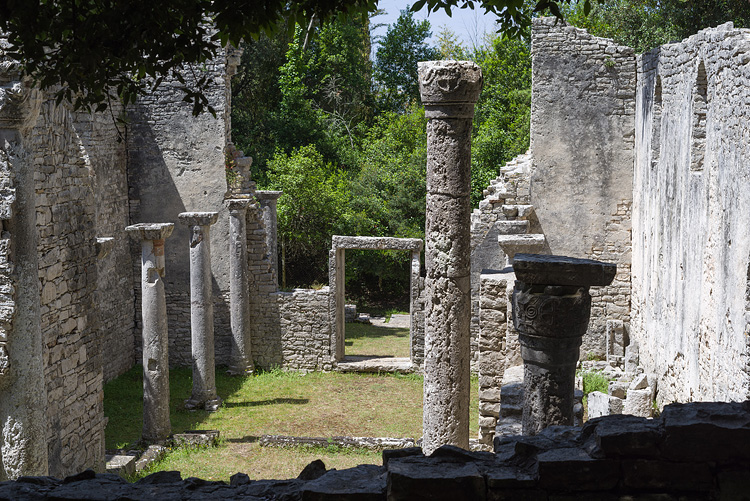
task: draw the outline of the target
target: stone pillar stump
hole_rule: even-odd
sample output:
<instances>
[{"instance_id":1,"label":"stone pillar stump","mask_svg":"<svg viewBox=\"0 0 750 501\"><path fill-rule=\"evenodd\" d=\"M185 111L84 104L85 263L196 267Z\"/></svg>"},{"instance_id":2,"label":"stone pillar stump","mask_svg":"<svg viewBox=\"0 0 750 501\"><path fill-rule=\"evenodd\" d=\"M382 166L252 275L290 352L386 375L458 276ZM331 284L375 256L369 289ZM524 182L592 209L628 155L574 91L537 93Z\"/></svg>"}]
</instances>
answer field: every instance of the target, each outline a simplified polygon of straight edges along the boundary
<instances>
[{"instance_id":1,"label":"stone pillar stump","mask_svg":"<svg viewBox=\"0 0 750 501\"><path fill-rule=\"evenodd\" d=\"M247 210L252 202L250 199L230 199L225 201L229 211L230 219L229 223L230 239L229 259L230 271L230 320L232 336L229 368L228 372L232 375L242 375L251 374L254 368L252 355L250 325L249 287L246 220Z\"/></svg>"},{"instance_id":2,"label":"stone pillar stump","mask_svg":"<svg viewBox=\"0 0 750 501\"><path fill-rule=\"evenodd\" d=\"M210 242L210 225L216 223L219 212L185 212L179 214L179 220L190 227L190 262L191 328L192 375L193 385L191 398L185 401L185 407L190 410L201 408L210 411L216 411L221 403L216 391L215 376L215 362L213 296L211 273Z\"/></svg>"},{"instance_id":3,"label":"stone pillar stump","mask_svg":"<svg viewBox=\"0 0 750 501\"><path fill-rule=\"evenodd\" d=\"M513 322L518 332L524 366L524 390L525 400L522 420L523 434L534 435L550 425L574 425L574 412L575 371L582 339L588 327L591 305L591 297L588 292L590 286L603 286L611 284L616 272L616 265L590 260L549 255L515 254L513 265L517 280L513 294Z\"/></svg>"},{"instance_id":4,"label":"stone pillar stump","mask_svg":"<svg viewBox=\"0 0 750 501\"><path fill-rule=\"evenodd\" d=\"M165 267L164 242L173 232L174 223L142 223L129 226L125 229L132 237L141 241L142 253L142 277L141 281L142 301L142 353L143 375L143 424L142 439L147 442L161 442L167 439L171 432L169 413L170 392L169 387L168 334L166 301L164 285Z\"/></svg>"},{"instance_id":5,"label":"stone pillar stump","mask_svg":"<svg viewBox=\"0 0 750 501\"><path fill-rule=\"evenodd\" d=\"M425 244L425 342L423 448L427 454L446 444L469 448L470 346L470 193L471 133L474 107L482 87L483 80L480 67L470 61L430 61L419 63L420 91L427 119L427 194Z\"/></svg>"}]
</instances>

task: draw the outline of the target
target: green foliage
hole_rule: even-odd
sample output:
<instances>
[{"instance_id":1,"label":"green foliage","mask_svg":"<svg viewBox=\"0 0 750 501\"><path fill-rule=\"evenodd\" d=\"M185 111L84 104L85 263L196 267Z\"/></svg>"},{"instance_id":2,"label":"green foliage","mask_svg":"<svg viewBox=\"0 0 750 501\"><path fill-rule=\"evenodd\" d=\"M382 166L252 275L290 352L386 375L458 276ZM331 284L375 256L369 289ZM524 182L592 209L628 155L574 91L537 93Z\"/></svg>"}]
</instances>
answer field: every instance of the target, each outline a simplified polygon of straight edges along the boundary
<instances>
[{"instance_id":1,"label":"green foliage","mask_svg":"<svg viewBox=\"0 0 750 501\"><path fill-rule=\"evenodd\" d=\"M378 99L382 109L397 112L404 112L411 103L420 103L417 69L417 62L433 60L439 57L437 50L427 45L426 40L431 36L430 23L426 20L418 22L414 20L412 12L408 10L408 5L406 9L401 11L396 23L390 25L376 53L376 59L374 67L374 74L378 90Z\"/></svg>"},{"instance_id":2,"label":"green foliage","mask_svg":"<svg viewBox=\"0 0 750 501\"><path fill-rule=\"evenodd\" d=\"M475 54L475 59L482 69L484 77L484 86L480 99L475 108L474 130L472 140L472 203L475 207L482 198L482 192L493 178L497 176L502 165L514 157L525 152L529 146L530 105L531 99L531 62L530 49L527 42L494 37L488 46L479 48Z\"/></svg>"},{"instance_id":3,"label":"green foliage","mask_svg":"<svg viewBox=\"0 0 750 501\"><path fill-rule=\"evenodd\" d=\"M312 144L298 148L288 155L282 152L277 153L269 164L270 187L285 191L278 201L279 242L283 250L287 280L295 284L308 286L316 281L327 284L328 262L328 252L335 229L342 219L350 197L345 174L326 161Z\"/></svg>"},{"instance_id":4,"label":"green foliage","mask_svg":"<svg viewBox=\"0 0 750 501\"><path fill-rule=\"evenodd\" d=\"M608 392L609 379L599 372L585 371L580 374L583 381L583 392L585 396L594 391L598 391L604 393Z\"/></svg>"},{"instance_id":5,"label":"green foliage","mask_svg":"<svg viewBox=\"0 0 750 501\"><path fill-rule=\"evenodd\" d=\"M733 21L736 27L750 27L750 2L742 0L602 0L592 5L591 12L586 15L584 2L573 2L564 8L562 12L568 22L576 26L585 28L595 35L611 38L618 43L632 47L638 52L643 52L663 44L684 39L702 29Z\"/></svg>"}]
</instances>

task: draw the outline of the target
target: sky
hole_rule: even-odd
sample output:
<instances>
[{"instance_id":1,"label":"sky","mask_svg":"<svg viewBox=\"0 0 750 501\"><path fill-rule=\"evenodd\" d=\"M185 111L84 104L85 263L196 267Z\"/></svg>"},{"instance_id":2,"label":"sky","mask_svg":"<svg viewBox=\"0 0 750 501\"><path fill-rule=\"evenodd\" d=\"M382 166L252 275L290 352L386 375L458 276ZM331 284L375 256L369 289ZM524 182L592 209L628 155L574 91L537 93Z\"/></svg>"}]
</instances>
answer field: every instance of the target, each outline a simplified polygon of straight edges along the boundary
<instances>
[{"instance_id":1,"label":"sky","mask_svg":"<svg viewBox=\"0 0 750 501\"><path fill-rule=\"evenodd\" d=\"M494 26L495 16L491 15L485 15L483 10L461 9L452 9L452 18L442 11L428 14L426 6L420 11L414 14L414 18L417 22L425 19L431 22L432 38L427 41L431 44L436 44L437 36L443 26L447 25L458 37L466 48L470 48L481 43L485 33L492 33L497 30ZM394 23L397 19L401 10L414 2L406 2L395 0L381 0L377 3L379 8L385 10L387 14L377 16L371 19L371 28L376 24L382 23L388 25ZM370 31L373 36L384 36L387 30L387 25Z\"/></svg>"}]
</instances>

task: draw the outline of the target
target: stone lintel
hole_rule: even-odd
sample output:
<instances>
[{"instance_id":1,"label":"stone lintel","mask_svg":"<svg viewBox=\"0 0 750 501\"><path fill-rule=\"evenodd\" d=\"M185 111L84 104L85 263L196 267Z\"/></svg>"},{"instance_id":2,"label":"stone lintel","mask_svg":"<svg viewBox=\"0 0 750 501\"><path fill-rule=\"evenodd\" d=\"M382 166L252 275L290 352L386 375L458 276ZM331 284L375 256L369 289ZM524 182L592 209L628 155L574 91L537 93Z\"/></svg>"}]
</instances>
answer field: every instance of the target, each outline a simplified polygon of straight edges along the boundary
<instances>
[{"instance_id":1,"label":"stone lintel","mask_svg":"<svg viewBox=\"0 0 750 501\"><path fill-rule=\"evenodd\" d=\"M529 284L538 284L568 286L580 286L584 287L609 285L614 279L617 269L616 264L587 259L583 259L561 256L518 253L514 257L513 266L517 280Z\"/></svg>"},{"instance_id":2,"label":"stone lintel","mask_svg":"<svg viewBox=\"0 0 750 501\"><path fill-rule=\"evenodd\" d=\"M256 197L260 200L276 200L284 193L283 191L263 190L255 190Z\"/></svg>"},{"instance_id":3,"label":"stone lintel","mask_svg":"<svg viewBox=\"0 0 750 501\"><path fill-rule=\"evenodd\" d=\"M250 198L233 198L225 200L225 204L229 211L240 211L245 210L251 206L253 202Z\"/></svg>"},{"instance_id":4,"label":"stone lintel","mask_svg":"<svg viewBox=\"0 0 750 501\"><path fill-rule=\"evenodd\" d=\"M97 237L95 243L97 254L97 258L102 259L108 255L114 247L114 237Z\"/></svg>"},{"instance_id":5,"label":"stone lintel","mask_svg":"<svg viewBox=\"0 0 750 501\"><path fill-rule=\"evenodd\" d=\"M483 80L481 69L474 62L468 61L441 60L437 61L418 62L418 68L421 100L426 105L443 105L453 103L476 103L482 88Z\"/></svg>"},{"instance_id":6,"label":"stone lintel","mask_svg":"<svg viewBox=\"0 0 750 501\"><path fill-rule=\"evenodd\" d=\"M424 244L421 239L388 237L354 236L342 236L334 235L332 238L332 249L352 249L375 250L401 250L422 251Z\"/></svg>"},{"instance_id":7,"label":"stone lintel","mask_svg":"<svg viewBox=\"0 0 750 501\"><path fill-rule=\"evenodd\" d=\"M172 233L174 228L174 223L139 223L126 227L126 230L133 238L143 240L162 240L169 237Z\"/></svg>"},{"instance_id":8,"label":"stone lintel","mask_svg":"<svg viewBox=\"0 0 750 501\"><path fill-rule=\"evenodd\" d=\"M190 226L208 226L217 222L218 218L218 212L183 212L178 215L181 222Z\"/></svg>"}]
</instances>

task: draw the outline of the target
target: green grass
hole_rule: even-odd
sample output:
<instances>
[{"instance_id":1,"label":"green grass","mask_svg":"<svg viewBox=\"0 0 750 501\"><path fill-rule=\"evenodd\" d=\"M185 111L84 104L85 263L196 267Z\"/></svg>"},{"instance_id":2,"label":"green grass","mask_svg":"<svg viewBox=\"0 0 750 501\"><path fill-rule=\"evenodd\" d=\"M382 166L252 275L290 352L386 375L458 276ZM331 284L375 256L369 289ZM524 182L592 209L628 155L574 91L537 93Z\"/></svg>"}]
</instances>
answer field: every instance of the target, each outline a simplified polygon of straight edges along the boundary
<instances>
[{"instance_id":1,"label":"green grass","mask_svg":"<svg viewBox=\"0 0 750 501\"><path fill-rule=\"evenodd\" d=\"M361 355L387 357L410 357L410 337L408 328L379 327L360 323L352 322L345 325L345 355Z\"/></svg>"},{"instance_id":2,"label":"green grass","mask_svg":"<svg viewBox=\"0 0 750 501\"><path fill-rule=\"evenodd\" d=\"M594 391L599 391L604 393L608 392L609 379L600 373L591 371L587 371L580 374L583 381L583 392L585 396Z\"/></svg>"},{"instance_id":3,"label":"green grass","mask_svg":"<svg viewBox=\"0 0 750 501\"><path fill-rule=\"evenodd\" d=\"M176 433L196 429L219 429L222 443L218 447L193 450L179 449L173 451L152 470L181 470L184 478L188 476L225 480L238 471L246 472L252 478L295 478L305 465L320 457L329 468L347 468L361 463L380 464L380 453L362 450L348 450L331 447L322 449L298 448L285 449L261 447L257 444L258 437L264 434L329 437L336 436L384 436L417 438L421 436L423 378L419 375L379 375L324 373L296 374L275 370L248 377L228 377L220 367L216 371L217 390L224 403L217 412L187 411L182 406L191 391L191 369L184 368L170 370L170 408L172 431ZM104 411L109 420L106 430L106 448L111 449L135 442L140 438L142 423L142 392L141 367L137 366L122 376L106 384L104 392ZM477 379L473 377L470 423L471 436L476 436L478 425Z\"/></svg>"}]
</instances>

